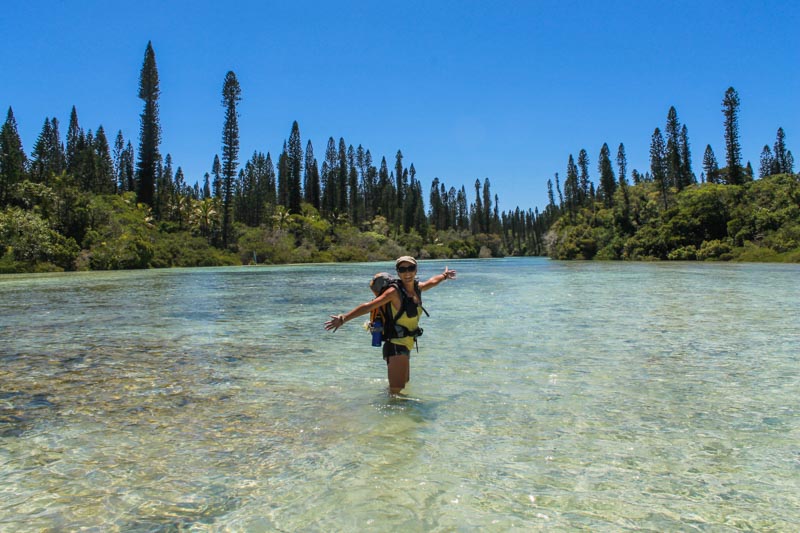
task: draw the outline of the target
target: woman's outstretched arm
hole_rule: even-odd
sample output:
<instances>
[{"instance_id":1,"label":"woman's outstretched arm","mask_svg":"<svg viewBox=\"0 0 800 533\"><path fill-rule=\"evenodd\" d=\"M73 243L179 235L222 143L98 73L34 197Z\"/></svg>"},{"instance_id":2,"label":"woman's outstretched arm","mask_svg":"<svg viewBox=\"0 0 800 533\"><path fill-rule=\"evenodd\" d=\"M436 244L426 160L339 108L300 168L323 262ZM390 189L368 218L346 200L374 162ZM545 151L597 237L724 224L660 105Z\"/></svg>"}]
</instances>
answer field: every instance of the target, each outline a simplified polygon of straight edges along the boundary
<instances>
[{"instance_id":1,"label":"woman's outstretched arm","mask_svg":"<svg viewBox=\"0 0 800 533\"><path fill-rule=\"evenodd\" d=\"M374 309L382 306L391 301L396 292L395 288L389 288L382 294L376 298L368 302L363 303L346 313L337 315L329 315L331 319L324 324L325 329L329 331L331 330L335 331L345 323L359 316L365 315Z\"/></svg>"},{"instance_id":2,"label":"woman's outstretched arm","mask_svg":"<svg viewBox=\"0 0 800 533\"><path fill-rule=\"evenodd\" d=\"M436 286L446 280L456 278L456 270L450 270L446 265L444 272L433 276L427 280L419 284L420 290L425 291Z\"/></svg>"}]
</instances>

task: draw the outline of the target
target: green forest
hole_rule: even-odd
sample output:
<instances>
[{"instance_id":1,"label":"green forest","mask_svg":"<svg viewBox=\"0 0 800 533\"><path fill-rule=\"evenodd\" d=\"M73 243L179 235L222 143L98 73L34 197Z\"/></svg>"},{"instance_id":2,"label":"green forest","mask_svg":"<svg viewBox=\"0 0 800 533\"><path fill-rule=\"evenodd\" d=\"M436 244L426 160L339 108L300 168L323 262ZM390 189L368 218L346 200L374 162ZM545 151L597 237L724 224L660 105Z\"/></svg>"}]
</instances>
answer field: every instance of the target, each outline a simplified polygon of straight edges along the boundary
<instances>
[{"instance_id":1,"label":"green forest","mask_svg":"<svg viewBox=\"0 0 800 533\"><path fill-rule=\"evenodd\" d=\"M143 101L137 147L119 131L111 142L102 125L85 131L73 106L64 139L57 119L47 117L29 155L23 148L12 106L0 131L0 273L385 260L408 254L423 258L461 258L539 255L565 259L800 261L800 180L782 128L778 127L775 142L764 146L757 175L749 162L742 165L738 126L739 96L729 87L721 103L726 154L721 168L709 144L705 147L700 178L694 175L687 126L680 124L674 107L669 110L664 128L656 128L651 139L650 169L628 171L624 145L619 145L614 163L609 147L604 143L598 157L596 186L590 174L589 154L569 155L563 186L557 173L548 183L549 204L540 212L537 207L500 212L488 178L469 187L448 186L435 177L426 195L413 164L407 165L399 149L392 159L374 159L369 149L329 137L321 164L310 140L303 144L298 123L294 121L277 159L258 150L242 162L239 152L238 106L242 92L234 71L227 72L221 88L221 144L219 154L209 156L209 170L200 182L189 184L169 153L162 155L158 72L153 46L148 42L139 78L138 97Z\"/></svg>"}]
</instances>

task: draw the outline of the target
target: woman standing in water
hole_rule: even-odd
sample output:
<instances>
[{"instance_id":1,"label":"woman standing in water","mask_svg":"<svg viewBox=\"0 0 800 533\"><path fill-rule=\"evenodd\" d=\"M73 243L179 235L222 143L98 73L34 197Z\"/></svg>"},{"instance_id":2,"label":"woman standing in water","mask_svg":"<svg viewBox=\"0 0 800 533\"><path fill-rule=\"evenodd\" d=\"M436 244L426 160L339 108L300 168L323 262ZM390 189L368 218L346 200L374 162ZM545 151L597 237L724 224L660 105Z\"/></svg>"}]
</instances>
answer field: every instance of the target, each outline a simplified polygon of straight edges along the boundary
<instances>
[{"instance_id":1,"label":"woman standing in water","mask_svg":"<svg viewBox=\"0 0 800 533\"><path fill-rule=\"evenodd\" d=\"M399 283L392 285L373 300L359 305L347 313L338 315L330 315L332 319L325 323L326 330L336 330L350 320L390 303L394 329L390 337L383 345L383 355L387 364L390 393L397 394L404 388L410 377L410 353L416 338L422 332L418 327L420 315L424 310L421 304L421 292L428 290L449 279L456 278L456 271L445 268L443 273L435 275L423 282L416 282L417 262L412 256L404 256L395 260Z\"/></svg>"}]
</instances>

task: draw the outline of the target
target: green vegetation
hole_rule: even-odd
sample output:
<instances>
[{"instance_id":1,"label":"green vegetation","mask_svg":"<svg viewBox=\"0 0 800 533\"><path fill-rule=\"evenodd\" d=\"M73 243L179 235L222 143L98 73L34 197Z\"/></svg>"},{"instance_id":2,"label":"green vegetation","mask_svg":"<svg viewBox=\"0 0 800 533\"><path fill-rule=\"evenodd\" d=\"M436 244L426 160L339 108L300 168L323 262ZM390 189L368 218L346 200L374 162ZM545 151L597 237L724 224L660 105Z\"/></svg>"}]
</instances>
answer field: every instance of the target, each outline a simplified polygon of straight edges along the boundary
<instances>
[{"instance_id":1,"label":"green vegetation","mask_svg":"<svg viewBox=\"0 0 800 533\"><path fill-rule=\"evenodd\" d=\"M159 80L153 47L148 43L140 76L139 96L143 101L138 155L120 130L111 148L102 125L93 132L80 127L76 108L72 108L64 146L57 119L47 117L29 159L22 146L12 108L0 130L0 273L258 264L388 260L407 253L422 258L495 257L505 255L545 255L565 259L800 261L800 183L781 127L773 148L763 146L758 181L749 163L741 168L737 115L740 98L730 87L723 101L727 167L720 169L710 144L706 146L700 182L693 175L687 125L680 125L675 107L670 108L663 131L656 127L651 139L649 172L632 171L630 185L624 144L617 148L615 175L611 149L604 143L598 156L598 187L589 178L589 154L582 148L576 160L569 155L563 193L558 173L547 183L549 203L542 213L534 209L499 212L499 197L492 195L489 178L474 183L474 202L469 202L465 187L449 187L434 177L425 210L422 186L413 163L407 167L399 149L391 169L384 156L376 167L369 150L330 137L320 166L310 140L303 151L299 125L295 121L275 165L271 154L256 151L240 168L238 110L243 92L233 71L227 72L223 85L222 156L216 155L201 184L188 185L180 165L175 168L170 154L160 155Z\"/></svg>"},{"instance_id":2,"label":"green vegetation","mask_svg":"<svg viewBox=\"0 0 800 533\"><path fill-rule=\"evenodd\" d=\"M675 108L670 108L667 118L666 141L657 127L651 139L650 171L643 175L634 169L632 186L627 181L623 146L618 153L619 187L614 187L615 177L608 161L608 148L604 144L600 157L601 186L596 194L590 189L575 189L577 180L570 155L565 200L556 206L552 193L548 208L556 219L545 236L546 254L557 259L693 260L781 261L800 262L800 176L793 173L793 156L785 147L785 132L779 127L773 151L765 145L761 158L760 179L754 180L752 166L741 167L737 118L739 99L735 89L726 90L722 105L728 166L720 170L711 146L706 146L700 183L692 173L687 127L679 124Z\"/></svg>"},{"instance_id":3,"label":"green vegetation","mask_svg":"<svg viewBox=\"0 0 800 533\"><path fill-rule=\"evenodd\" d=\"M551 228L545 238L549 256L559 259L699 260L778 261L800 262L800 180L796 175L780 174L739 185L695 184L680 191L672 189L668 192L668 208L664 208L661 191L655 183L645 182L628 188L627 201L621 190L615 194L613 207L607 208L598 203L582 209L571 216L562 216Z\"/></svg>"}]
</instances>

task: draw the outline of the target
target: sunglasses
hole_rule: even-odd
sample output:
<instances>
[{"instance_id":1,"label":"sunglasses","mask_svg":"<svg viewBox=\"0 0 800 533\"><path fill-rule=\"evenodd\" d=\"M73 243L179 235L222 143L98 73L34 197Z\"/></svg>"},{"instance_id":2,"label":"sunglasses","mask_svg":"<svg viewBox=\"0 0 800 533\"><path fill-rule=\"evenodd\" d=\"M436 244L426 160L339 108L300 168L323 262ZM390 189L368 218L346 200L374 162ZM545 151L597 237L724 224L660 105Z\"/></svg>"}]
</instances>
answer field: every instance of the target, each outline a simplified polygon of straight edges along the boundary
<instances>
[{"instance_id":1,"label":"sunglasses","mask_svg":"<svg viewBox=\"0 0 800 533\"><path fill-rule=\"evenodd\" d=\"M411 265L413 266L402 267L404 266L398 266L396 269L398 273L403 274L401 273L411 272L415 272L417 268L415 265Z\"/></svg>"}]
</instances>

